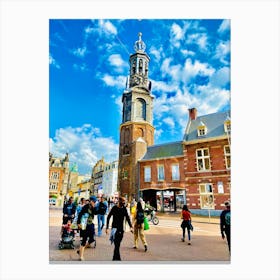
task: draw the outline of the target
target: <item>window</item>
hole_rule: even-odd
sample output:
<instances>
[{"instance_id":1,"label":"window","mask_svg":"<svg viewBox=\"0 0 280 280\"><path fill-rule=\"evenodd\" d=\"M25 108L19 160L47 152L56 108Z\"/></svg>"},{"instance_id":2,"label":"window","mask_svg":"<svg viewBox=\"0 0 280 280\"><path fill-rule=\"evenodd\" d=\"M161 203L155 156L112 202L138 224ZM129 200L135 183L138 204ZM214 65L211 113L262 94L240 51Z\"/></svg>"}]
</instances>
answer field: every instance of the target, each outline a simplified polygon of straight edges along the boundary
<instances>
[{"instance_id":1,"label":"window","mask_svg":"<svg viewBox=\"0 0 280 280\"><path fill-rule=\"evenodd\" d=\"M228 145L226 146L224 146L224 151L226 166L227 169L230 169L231 167L231 159L230 150L230 146Z\"/></svg>"},{"instance_id":2,"label":"window","mask_svg":"<svg viewBox=\"0 0 280 280\"><path fill-rule=\"evenodd\" d=\"M198 136L203 136L207 134L207 128L205 124L201 121L200 124L201 125L197 127L197 130Z\"/></svg>"},{"instance_id":3,"label":"window","mask_svg":"<svg viewBox=\"0 0 280 280\"><path fill-rule=\"evenodd\" d=\"M144 169L144 182L151 182L151 167L149 166L145 166Z\"/></svg>"},{"instance_id":4,"label":"window","mask_svg":"<svg viewBox=\"0 0 280 280\"><path fill-rule=\"evenodd\" d=\"M159 165L157 166L158 176L158 181L163 181L164 179L164 166L163 165Z\"/></svg>"},{"instance_id":5,"label":"window","mask_svg":"<svg viewBox=\"0 0 280 280\"><path fill-rule=\"evenodd\" d=\"M200 197L200 201L201 209L214 209L214 200L213 193L212 184L201 184L199 185Z\"/></svg>"},{"instance_id":6,"label":"window","mask_svg":"<svg viewBox=\"0 0 280 280\"><path fill-rule=\"evenodd\" d=\"M180 178L179 168L179 164L172 164L171 169L172 167L172 180L179 180Z\"/></svg>"},{"instance_id":7,"label":"window","mask_svg":"<svg viewBox=\"0 0 280 280\"><path fill-rule=\"evenodd\" d=\"M137 98L136 101L136 119L145 120L146 120L146 104L145 100L141 99L142 98Z\"/></svg>"},{"instance_id":8,"label":"window","mask_svg":"<svg viewBox=\"0 0 280 280\"><path fill-rule=\"evenodd\" d=\"M128 179L128 170L123 170L123 179Z\"/></svg>"},{"instance_id":9,"label":"window","mask_svg":"<svg viewBox=\"0 0 280 280\"><path fill-rule=\"evenodd\" d=\"M52 179L54 180L58 180L59 178L59 172L53 172L52 175Z\"/></svg>"},{"instance_id":10,"label":"window","mask_svg":"<svg viewBox=\"0 0 280 280\"><path fill-rule=\"evenodd\" d=\"M197 164L197 170L200 171L206 170L210 170L210 157L208 148L203 148L205 149L200 149L196 150Z\"/></svg>"},{"instance_id":11,"label":"window","mask_svg":"<svg viewBox=\"0 0 280 280\"><path fill-rule=\"evenodd\" d=\"M55 183L50 183L49 189L52 190L57 190L57 184Z\"/></svg>"},{"instance_id":12,"label":"window","mask_svg":"<svg viewBox=\"0 0 280 280\"><path fill-rule=\"evenodd\" d=\"M226 120L224 123L224 128L225 132L228 132L228 134L231 130L231 121L230 120Z\"/></svg>"},{"instance_id":13,"label":"window","mask_svg":"<svg viewBox=\"0 0 280 280\"><path fill-rule=\"evenodd\" d=\"M197 129L198 133L198 136L202 136L206 135L207 131L207 128L205 126L202 126L198 127L198 131Z\"/></svg>"}]
</instances>

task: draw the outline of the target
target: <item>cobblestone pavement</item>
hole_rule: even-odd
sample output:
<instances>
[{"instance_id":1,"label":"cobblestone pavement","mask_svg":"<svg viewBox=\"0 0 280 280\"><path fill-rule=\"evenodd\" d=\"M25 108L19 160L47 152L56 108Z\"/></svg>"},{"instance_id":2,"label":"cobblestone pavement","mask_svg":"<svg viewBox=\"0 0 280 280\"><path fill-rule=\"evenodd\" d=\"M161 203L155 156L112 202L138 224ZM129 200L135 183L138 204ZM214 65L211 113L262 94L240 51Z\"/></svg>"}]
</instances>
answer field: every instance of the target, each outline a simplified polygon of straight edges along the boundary
<instances>
[{"instance_id":1,"label":"cobblestone pavement","mask_svg":"<svg viewBox=\"0 0 280 280\"><path fill-rule=\"evenodd\" d=\"M160 223L156 226L151 224L149 230L145 232L148 245L148 251L144 253L144 247L139 239L139 249L133 249L133 234L129 232L128 228L124 235L120 250L122 261L126 263L149 263L166 262L170 263L203 262L213 262L218 263L223 262L230 263L230 258L226 242L221 238L219 228L218 219L211 218L211 223L207 223L208 218L200 220L194 217L193 222L194 230L192 234L192 244L188 246L187 242L182 242L181 237L182 231L180 227L180 216L175 214L169 215L159 214ZM59 250L58 246L60 234L62 215L61 209L51 209L49 223L49 259L50 263L112 263L112 258L114 246L109 241L109 235L104 234L100 237L96 237L97 245L95 249L89 248L85 250L85 261L81 262L76 252L79 245L79 237L76 237L75 244L75 249L65 249Z\"/></svg>"}]
</instances>

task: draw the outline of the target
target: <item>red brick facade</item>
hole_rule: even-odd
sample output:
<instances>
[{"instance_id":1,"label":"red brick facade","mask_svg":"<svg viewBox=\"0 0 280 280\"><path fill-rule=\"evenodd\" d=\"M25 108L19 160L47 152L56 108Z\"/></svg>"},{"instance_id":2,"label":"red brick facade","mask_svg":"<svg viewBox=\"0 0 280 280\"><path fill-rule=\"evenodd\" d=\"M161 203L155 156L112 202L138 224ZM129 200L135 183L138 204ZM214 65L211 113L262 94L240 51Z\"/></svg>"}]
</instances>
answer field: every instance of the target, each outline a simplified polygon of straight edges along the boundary
<instances>
[{"instance_id":1,"label":"red brick facade","mask_svg":"<svg viewBox=\"0 0 280 280\"><path fill-rule=\"evenodd\" d=\"M201 201L201 194L199 185L206 184L211 184L212 188L212 193L214 201L213 206L209 209L218 210L222 210L224 207L224 203L226 200L230 200L230 185L231 181L230 176L230 169L227 168L224 150L224 146L228 146L228 140L226 139L213 141L186 145L184 147L184 156L185 182L188 206L192 209L208 209L207 207L203 207L203 203ZM197 149L209 149L210 163L211 169L208 171L198 171L196 153Z\"/></svg>"},{"instance_id":2,"label":"red brick facade","mask_svg":"<svg viewBox=\"0 0 280 280\"><path fill-rule=\"evenodd\" d=\"M151 189L161 190L174 189L185 189L185 185L184 164L184 157L179 157L175 158L170 158L154 160L140 161L140 191ZM171 168L172 164L179 164L179 169L180 173L179 180L172 180L172 172ZM144 175L144 170L145 166L151 166L151 182L145 182ZM158 172L157 168L159 164L164 166L164 180L158 180Z\"/></svg>"}]
</instances>

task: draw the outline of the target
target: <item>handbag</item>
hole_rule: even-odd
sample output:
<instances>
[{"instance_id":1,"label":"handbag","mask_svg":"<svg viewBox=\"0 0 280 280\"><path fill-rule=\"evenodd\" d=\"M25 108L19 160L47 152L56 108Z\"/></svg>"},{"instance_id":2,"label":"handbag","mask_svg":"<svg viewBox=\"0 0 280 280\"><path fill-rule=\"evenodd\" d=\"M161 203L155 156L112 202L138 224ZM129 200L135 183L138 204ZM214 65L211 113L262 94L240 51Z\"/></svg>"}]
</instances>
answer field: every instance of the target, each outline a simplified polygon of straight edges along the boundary
<instances>
[{"instance_id":1,"label":"handbag","mask_svg":"<svg viewBox=\"0 0 280 280\"><path fill-rule=\"evenodd\" d=\"M144 217L144 230L149 230L150 227L149 226L148 218L146 217Z\"/></svg>"}]
</instances>

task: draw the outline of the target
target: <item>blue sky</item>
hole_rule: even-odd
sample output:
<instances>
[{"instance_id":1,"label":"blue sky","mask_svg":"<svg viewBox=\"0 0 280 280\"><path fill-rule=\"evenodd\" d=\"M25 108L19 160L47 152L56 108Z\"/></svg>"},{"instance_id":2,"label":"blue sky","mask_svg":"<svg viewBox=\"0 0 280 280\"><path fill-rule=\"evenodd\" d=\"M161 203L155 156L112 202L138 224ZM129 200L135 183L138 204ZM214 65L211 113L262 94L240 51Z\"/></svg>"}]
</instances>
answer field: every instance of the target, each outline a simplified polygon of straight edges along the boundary
<instances>
[{"instance_id":1,"label":"blue sky","mask_svg":"<svg viewBox=\"0 0 280 280\"><path fill-rule=\"evenodd\" d=\"M56 20L49 21L49 125L50 151L56 156L63 156L66 152L70 152L70 162L77 163L80 174L89 174L94 164L103 156L107 162L118 159L119 127L121 123L122 109L121 97L126 85L126 78L129 73L129 55L134 53L133 45L138 38L138 33L142 31L142 38L146 45L146 53L150 56L149 73L149 78L152 82L152 94L154 95L153 112L155 132L155 144L177 141L182 140L188 119L188 109L194 107L198 108L198 114L202 115L230 109L230 20L184 20L178 19L170 20L114 20L110 19L96 20Z\"/></svg>"}]
</instances>

